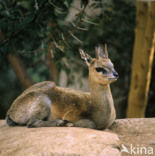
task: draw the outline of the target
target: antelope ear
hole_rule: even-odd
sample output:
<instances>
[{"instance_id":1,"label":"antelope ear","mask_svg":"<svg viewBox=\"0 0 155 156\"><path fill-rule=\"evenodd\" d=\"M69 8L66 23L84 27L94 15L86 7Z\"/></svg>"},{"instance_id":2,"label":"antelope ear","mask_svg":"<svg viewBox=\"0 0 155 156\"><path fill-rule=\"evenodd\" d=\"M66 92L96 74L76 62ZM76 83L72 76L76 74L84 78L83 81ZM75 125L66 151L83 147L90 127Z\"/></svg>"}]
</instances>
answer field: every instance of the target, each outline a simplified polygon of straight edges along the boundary
<instances>
[{"instance_id":1,"label":"antelope ear","mask_svg":"<svg viewBox=\"0 0 155 156\"><path fill-rule=\"evenodd\" d=\"M104 58L108 58L108 53L107 46L105 43L105 47L104 52L102 46L100 45L95 48L96 56L97 59Z\"/></svg>"},{"instance_id":2,"label":"antelope ear","mask_svg":"<svg viewBox=\"0 0 155 156\"><path fill-rule=\"evenodd\" d=\"M93 60L91 56L90 56L81 49L79 49L80 54L82 59L85 60L86 64L89 66L92 64Z\"/></svg>"}]
</instances>

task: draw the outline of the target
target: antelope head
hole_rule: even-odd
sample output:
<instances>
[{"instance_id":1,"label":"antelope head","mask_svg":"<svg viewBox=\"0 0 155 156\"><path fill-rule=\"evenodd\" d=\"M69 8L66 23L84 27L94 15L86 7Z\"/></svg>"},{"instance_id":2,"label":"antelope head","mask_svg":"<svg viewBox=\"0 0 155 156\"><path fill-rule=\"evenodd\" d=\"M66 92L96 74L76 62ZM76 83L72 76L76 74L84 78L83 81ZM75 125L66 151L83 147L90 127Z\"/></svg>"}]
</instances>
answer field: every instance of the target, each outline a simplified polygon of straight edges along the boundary
<instances>
[{"instance_id":1,"label":"antelope head","mask_svg":"<svg viewBox=\"0 0 155 156\"><path fill-rule=\"evenodd\" d=\"M113 64L109 58L108 55L107 45L106 44L103 52L103 48L100 46L99 46L95 48L96 54L96 58L93 58L86 53L81 49L79 50L80 52L81 58L84 59L89 69L89 79L91 83L99 83L97 84L104 85L109 84L117 80L118 78L118 74L115 70Z\"/></svg>"}]
</instances>

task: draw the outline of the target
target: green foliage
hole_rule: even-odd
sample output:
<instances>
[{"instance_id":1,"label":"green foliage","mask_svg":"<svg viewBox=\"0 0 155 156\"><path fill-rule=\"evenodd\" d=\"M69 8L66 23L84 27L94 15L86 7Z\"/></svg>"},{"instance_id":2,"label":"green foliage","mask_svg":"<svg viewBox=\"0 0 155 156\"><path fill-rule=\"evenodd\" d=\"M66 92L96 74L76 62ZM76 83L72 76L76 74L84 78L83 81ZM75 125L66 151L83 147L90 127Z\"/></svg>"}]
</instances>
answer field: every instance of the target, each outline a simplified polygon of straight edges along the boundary
<instances>
[{"instance_id":1,"label":"green foliage","mask_svg":"<svg viewBox=\"0 0 155 156\"><path fill-rule=\"evenodd\" d=\"M55 0L28 0L30 1L23 0L19 1L15 0L12 1L6 0L0 2L0 29L2 33L0 37L1 42L0 43L0 65L5 71L8 64L6 57L8 53L19 53L22 57L25 64L30 64L26 62L30 62L33 64L42 57L44 56L47 51L48 42L49 34L53 33L54 36L58 36L62 33L59 24L60 22L62 26L62 21L68 13L68 10L72 1L72 0L57 1ZM37 78L36 82L39 79ZM37 76L32 76L35 77Z\"/></svg>"},{"instance_id":2,"label":"green foliage","mask_svg":"<svg viewBox=\"0 0 155 156\"><path fill-rule=\"evenodd\" d=\"M56 25L60 19L58 18L64 19L68 12L68 8L70 7L70 1L67 0L63 1L41 0L31 0L27 1L25 0L19 1L15 0L11 1L10 0L0 1L0 30L1 30L4 37L2 38L1 39L0 48L1 46L1 58L7 53L15 53L23 51L26 52L32 51L38 49L41 45L43 49L44 48L47 48L47 40L50 32L48 28L51 22L52 23ZM59 27L54 27L55 31L59 31ZM63 12L64 13L59 16L59 12ZM61 9L59 9L59 5L61 5Z\"/></svg>"}]
</instances>

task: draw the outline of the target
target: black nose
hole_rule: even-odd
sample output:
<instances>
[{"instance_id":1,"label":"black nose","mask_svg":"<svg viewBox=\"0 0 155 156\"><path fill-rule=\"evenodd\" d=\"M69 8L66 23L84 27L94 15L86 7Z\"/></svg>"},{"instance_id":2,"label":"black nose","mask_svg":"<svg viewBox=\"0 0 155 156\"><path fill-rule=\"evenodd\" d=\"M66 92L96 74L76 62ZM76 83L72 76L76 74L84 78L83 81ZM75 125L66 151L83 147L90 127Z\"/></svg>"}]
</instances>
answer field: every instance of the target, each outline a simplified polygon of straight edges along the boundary
<instances>
[{"instance_id":1,"label":"black nose","mask_svg":"<svg viewBox=\"0 0 155 156\"><path fill-rule=\"evenodd\" d=\"M117 72L113 72L113 75L118 78L119 76Z\"/></svg>"}]
</instances>

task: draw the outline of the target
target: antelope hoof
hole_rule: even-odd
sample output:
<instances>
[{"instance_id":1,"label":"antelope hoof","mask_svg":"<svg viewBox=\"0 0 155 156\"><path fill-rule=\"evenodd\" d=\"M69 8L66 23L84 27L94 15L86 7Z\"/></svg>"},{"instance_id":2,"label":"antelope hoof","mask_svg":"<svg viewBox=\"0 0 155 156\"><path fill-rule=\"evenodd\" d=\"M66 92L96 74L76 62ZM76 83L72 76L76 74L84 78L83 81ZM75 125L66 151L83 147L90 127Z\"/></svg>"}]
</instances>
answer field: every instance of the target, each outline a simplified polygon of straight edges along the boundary
<instances>
[{"instance_id":1,"label":"antelope hoof","mask_svg":"<svg viewBox=\"0 0 155 156\"><path fill-rule=\"evenodd\" d=\"M66 127L75 127L75 124L70 122L66 124Z\"/></svg>"},{"instance_id":2,"label":"antelope hoof","mask_svg":"<svg viewBox=\"0 0 155 156\"><path fill-rule=\"evenodd\" d=\"M75 124L67 120L63 120L65 124L64 126L69 127L75 127Z\"/></svg>"},{"instance_id":3,"label":"antelope hoof","mask_svg":"<svg viewBox=\"0 0 155 156\"><path fill-rule=\"evenodd\" d=\"M67 122L66 120L56 120L56 126L59 126L57 127L61 126L65 126Z\"/></svg>"},{"instance_id":4,"label":"antelope hoof","mask_svg":"<svg viewBox=\"0 0 155 156\"><path fill-rule=\"evenodd\" d=\"M28 128L41 127L42 120L36 120L38 119L28 122L27 126Z\"/></svg>"}]
</instances>

